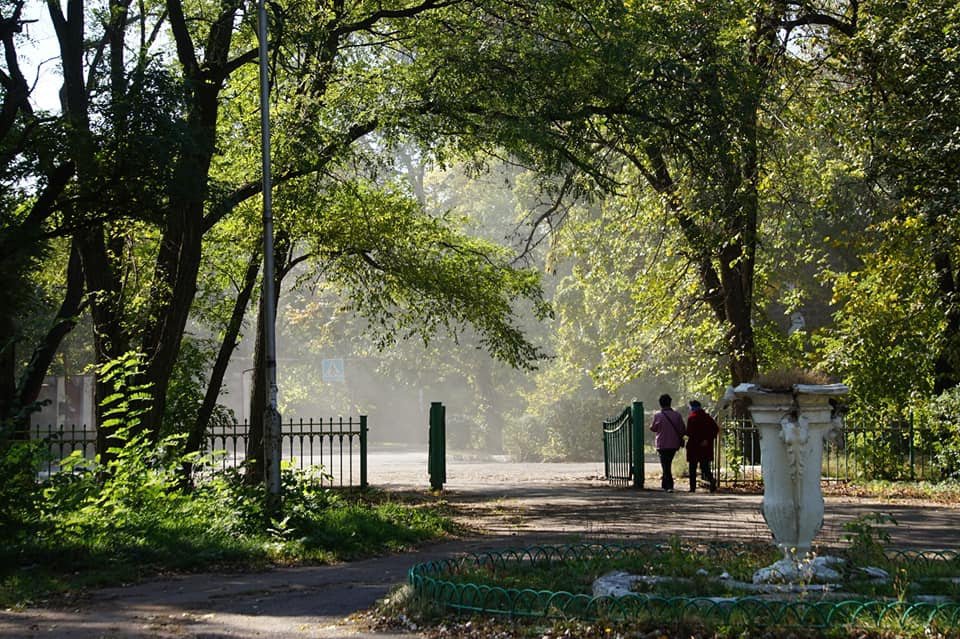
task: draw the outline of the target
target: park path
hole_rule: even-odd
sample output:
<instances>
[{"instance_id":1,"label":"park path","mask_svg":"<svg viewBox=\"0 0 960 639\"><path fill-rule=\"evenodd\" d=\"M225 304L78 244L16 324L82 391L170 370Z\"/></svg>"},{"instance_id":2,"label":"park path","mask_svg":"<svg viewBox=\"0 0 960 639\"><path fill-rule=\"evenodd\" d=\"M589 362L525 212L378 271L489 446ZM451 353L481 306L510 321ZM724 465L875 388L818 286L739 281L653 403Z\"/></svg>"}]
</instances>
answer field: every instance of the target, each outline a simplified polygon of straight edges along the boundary
<instances>
[{"instance_id":1,"label":"park path","mask_svg":"<svg viewBox=\"0 0 960 639\"><path fill-rule=\"evenodd\" d=\"M443 499L456 509L464 521L482 530L473 536L431 544L412 552L329 566L278 568L256 573L188 575L157 579L134 585L93 591L73 605L0 612L0 639L53 637L67 639L189 638L193 639L296 638L327 639L337 637L392 639L401 634L364 632L348 619L349 614L369 608L406 579L407 570L415 563L472 551L522 547L542 542L662 540L674 536L712 540L770 539L759 511L760 496L725 492L712 494L612 488L598 478L602 471L597 464L518 464L461 460L449 462ZM841 539L843 523L861 515L878 511L892 514L900 525L888 528L894 545L907 547L960 548L960 505L929 504L827 497L824 529L817 541L831 543ZM426 492L425 456L384 456L378 466L371 465L371 484L388 490Z\"/></svg>"}]
</instances>

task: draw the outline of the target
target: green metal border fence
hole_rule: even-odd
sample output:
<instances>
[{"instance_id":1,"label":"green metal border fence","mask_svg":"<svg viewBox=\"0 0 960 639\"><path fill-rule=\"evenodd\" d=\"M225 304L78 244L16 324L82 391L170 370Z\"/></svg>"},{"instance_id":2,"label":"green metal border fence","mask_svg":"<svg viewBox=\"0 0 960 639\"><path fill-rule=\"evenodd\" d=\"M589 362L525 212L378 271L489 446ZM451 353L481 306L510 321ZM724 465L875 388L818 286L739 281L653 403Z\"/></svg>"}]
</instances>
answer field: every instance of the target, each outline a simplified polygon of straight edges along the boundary
<instances>
[{"instance_id":1,"label":"green metal border fence","mask_svg":"<svg viewBox=\"0 0 960 639\"><path fill-rule=\"evenodd\" d=\"M367 488L367 448L368 434L367 415L357 417L287 420L282 423L282 459L293 462L299 470L322 466L331 486L347 487L352 486ZM30 439L45 441L50 454L46 463L40 470L43 477L60 472L59 461L78 450L85 458L92 459L95 454L96 430L82 425L33 425L30 431ZM214 425L207 429L206 453L219 452L214 465L220 469L239 466L245 459L249 438L249 424L239 423Z\"/></svg>"},{"instance_id":2,"label":"green metal border fence","mask_svg":"<svg viewBox=\"0 0 960 639\"><path fill-rule=\"evenodd\" d=\"M919 627L960 628L960 604L877 600L873 599L815 600L800 597L790 600L776 600L756 596L734 597L709 597L661 596L638 593L618 597L589 595L558 591L510 588L454 581L449 578L466 569L492 568L510 563L550 564L596 557L618 557L639 546L595 544L543 546L468 554L458 558L416 564L408 571L408 582L418 596L441 607L459 612L534 618L575 618L587 621L649 621L659 623L708 622L720 625L757 628L778 627L837 628L854 624L871 624L899 627L903 629ZM904 555L918 561L931 560L931 554L922 552L915 555ZM940 556L956 560L956 551L933 551Z\"/></svg>"}]
</instances>

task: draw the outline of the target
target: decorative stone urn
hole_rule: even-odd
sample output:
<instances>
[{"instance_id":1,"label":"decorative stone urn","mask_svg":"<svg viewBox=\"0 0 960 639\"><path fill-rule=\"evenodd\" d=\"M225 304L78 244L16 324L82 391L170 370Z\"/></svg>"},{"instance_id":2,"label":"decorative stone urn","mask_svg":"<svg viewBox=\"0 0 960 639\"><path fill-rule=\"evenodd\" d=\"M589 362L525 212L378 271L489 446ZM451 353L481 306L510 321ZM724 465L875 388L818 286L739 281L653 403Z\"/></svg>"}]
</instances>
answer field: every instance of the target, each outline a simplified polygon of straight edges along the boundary
<instances>
[{"instance_id":1,"label":"decorative stone urn","mask_svg":"<svg viewBox=\"0 0 960 639\"><path fill-rule=\"evenodd\" d=\"M761 469L764 486L762 513L778 547L784 552L784 559L754 575L754 582L779 581L792 581L809 578L810 564L804 569L804 561L809 555L813 539L823 526L824 502L820 484L824 437L840 424L830 400L848 393L848 387L842 384L793 384L791 391L775 391L753 384L742 384L733 389L734 396L750 399L750 415L760 434Z\"/></svg>"}]
</instances>

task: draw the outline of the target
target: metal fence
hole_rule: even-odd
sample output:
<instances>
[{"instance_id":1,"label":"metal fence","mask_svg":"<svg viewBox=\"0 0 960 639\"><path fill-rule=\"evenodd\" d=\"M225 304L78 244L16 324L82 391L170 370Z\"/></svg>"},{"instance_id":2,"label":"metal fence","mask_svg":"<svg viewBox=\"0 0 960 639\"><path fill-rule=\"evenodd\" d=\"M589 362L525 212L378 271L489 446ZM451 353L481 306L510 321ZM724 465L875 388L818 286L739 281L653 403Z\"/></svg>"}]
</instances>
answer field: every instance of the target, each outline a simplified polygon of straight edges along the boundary
<instances>
[{"instance_id":1,"label":"metal fence","mask_svg":"<svg viewBox=\"0 0 960 639\"><path fill-rule=\"evenodd\" d=\"M940 440L932 429L916 428L913 420L878 420L869 424L846 421L840 429L832 432L825 441L821 472L823 482L845 482L853 480L940 480L944 474L942 466L935 461ZM722 420L719 441L715 451L715 465L720 483L726 484L761 482L759 431L748 418L739 420L727 418Z\"/></svg>"},{"instance_id":2,"label":"metal fence","mask_svg":"<svg viewBox=\"0 0 960 639\"><path fill-rule=\"evenodd\" d=\"M628 486L633 477L632 428L631 411L629 407L616 417L608 420L604 420L602 424L605 478L611 485Z\"/></svg>"},{"instance_id":3,"label":"metal fence","mask_svg":"<svg viewBox=\"0 0 960 639\"><path fill-rule=\"evenodd\" d=\"M817 635L848 635L852 629L865 636L878 626L897 636L923 628L933 636L960 625L960 604L948 597L923 600L908 593L899 598L885 598L875 595L846 594L842 597L826 597L795 594L760 596L751 592L720 597L633 591L622 595L592 595L579 590L569 591L522 587L514 578L510 584L499 584L495 575L529 573L532 566L559 573L571 566L599 566L598 573L609 569L611 562L635 561L645 553L665 548L651 543L626 546L603 544L540 545L532 547L473 553L414 565L408 572L408 584L420 599L442 609L470 615L482 614L516 618L555 619L629 623L633 626L722 626L747 635L786 636L807 635L810 629L818 629ZM911 561L956 561L956 554L951 551L923 551ZM731 550L700 544L690 552L707 553Z\"/></svg>"},{"instance_id":4,"label":"metal fence","mask_svg":"<svg viewBox=\"0 0 960 639\"><path fill-rule=\"evenodd\" d=\"M635 487L642 488L644 484L644 418L643 403L635 401L616 417L602 422L605 479L612 485L623 486L631 484Z\"/></svg>"},{"instance_id":5,"label":"metal fence","mask_svg":"<svg viewBox=\"0 0 960 639\"><path fill-rule=\"evenodd\" d=\"M367 487L367 416L359 417L287 420L281 426L282 459L297 469L322 468L325 484L341 487ZM49 454L39 472L43 478L61 471L61 461L77 450L85 459L93 459L96 452L96 430L85 425L33 425L30 434L31 439L45 441ZM249 424L245 422L212 426L208 429L205 452L212 455L214 468L223 469L240 466L246 458L249 441Z\"/></svg>"}]
</instances>

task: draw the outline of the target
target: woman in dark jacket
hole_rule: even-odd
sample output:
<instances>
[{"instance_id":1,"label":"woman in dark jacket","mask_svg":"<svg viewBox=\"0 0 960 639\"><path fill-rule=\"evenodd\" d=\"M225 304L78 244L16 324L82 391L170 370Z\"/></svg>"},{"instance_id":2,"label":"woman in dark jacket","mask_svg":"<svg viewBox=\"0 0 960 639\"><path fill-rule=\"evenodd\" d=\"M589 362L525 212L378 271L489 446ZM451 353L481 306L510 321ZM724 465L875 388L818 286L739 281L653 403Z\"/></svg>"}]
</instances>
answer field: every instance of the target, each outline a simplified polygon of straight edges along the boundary
<instances>
[{"instance_id":1,"label":"woman in dark jacket","mask_svg":"<svg viewBox=\"0 0 960 639\"><path fill-rule=\"evenodd\" d=\"M709 483L710 492L716 492L717 484L712 474L710 465L714 452L713 441L718 436L719 428L715 420L703 410L699 401L692 399L689 403L691 411L687 420L686 429L688 440L686 446L686 455L689 466L690 492L694 492L696 488L696 471L698 464L704 477Z\"/></svg>"}]
</instances>

